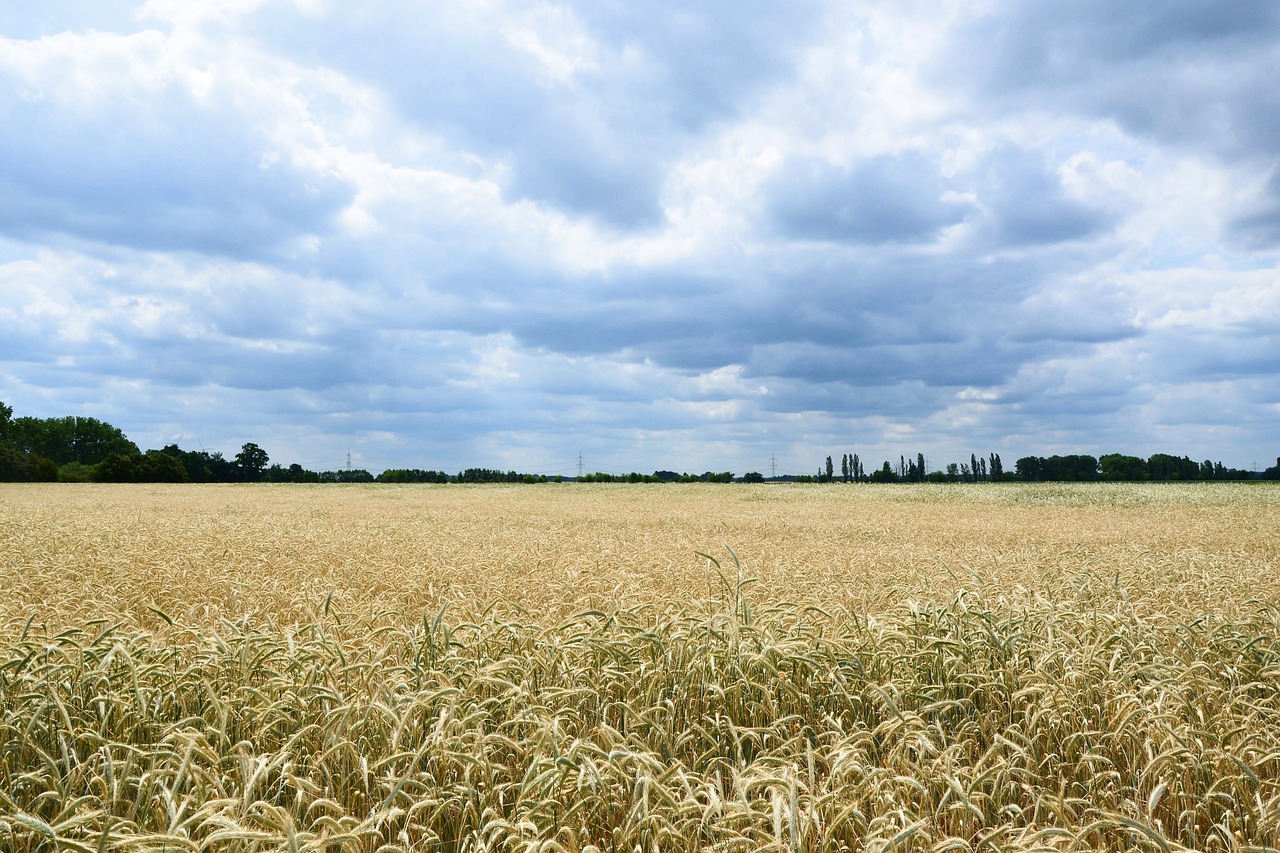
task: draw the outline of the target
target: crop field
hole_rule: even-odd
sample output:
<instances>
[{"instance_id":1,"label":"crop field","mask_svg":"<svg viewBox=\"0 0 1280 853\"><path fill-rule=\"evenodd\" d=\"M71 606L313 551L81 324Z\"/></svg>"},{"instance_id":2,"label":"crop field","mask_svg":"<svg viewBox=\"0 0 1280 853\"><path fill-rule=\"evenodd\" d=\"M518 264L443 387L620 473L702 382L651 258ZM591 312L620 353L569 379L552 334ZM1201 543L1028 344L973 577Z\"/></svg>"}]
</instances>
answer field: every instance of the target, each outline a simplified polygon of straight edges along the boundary
<instances>
[{"instance_id":1,"label":"crop field","mask_svg":"<svg viewBox=\"0 0 1280 853\"><path fill-rule=\"evenodd\" d=\"M1280 490L1267 484L876 486L861 485L133 486L0 485L0 851L857 851L1280 850Z\"/></svg>"}]
</instances>

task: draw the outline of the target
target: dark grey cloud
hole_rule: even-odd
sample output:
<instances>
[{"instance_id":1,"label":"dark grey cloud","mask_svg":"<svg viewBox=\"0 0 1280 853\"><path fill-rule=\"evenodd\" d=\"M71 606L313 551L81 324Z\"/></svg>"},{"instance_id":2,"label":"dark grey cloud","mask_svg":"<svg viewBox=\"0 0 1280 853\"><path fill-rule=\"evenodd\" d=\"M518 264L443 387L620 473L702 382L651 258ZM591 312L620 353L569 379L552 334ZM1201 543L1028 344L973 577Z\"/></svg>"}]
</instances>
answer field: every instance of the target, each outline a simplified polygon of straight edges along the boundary
<instances>
[{"instance_id":1,"label":"dark grey cloud","mask_svg":"<svg viewBox=\"0 0 1280 853\"><path fill-rule=\"evenodd\" d=\"M744 334L743 307L734 300L732 280L726 276L694 273L678 268L665 268L642 275L630 274L607 280L596 276L536 288L531 300L503 311L497 326L512 333L524 344L573 355L606 354L628 351L672 366L710 368L739 360L752 340L750 333Z\"/></svg>"},{"instance_id":2,"label":"dark grey cloud","mask_svg":"<svg viewBox=\"0 0 1280 853\"><path fill-rule=\"evenodd\" d=\"M936 161L916 151L869 157L843 169L826 162L794 162L781 169L764 188L769 214L783 236L803 240L820 240L856 244L927 243L937 240L945 228L969 221L994 245L1013 247L1063 242L1096 236L1111 224L1111 216L1102 209L1070 198L1043 154L1004 143L987 154L974 168L945 178Z\"/></svg>"},{"instance_id":3,"label":"dark grey cloud","mask_svg":"<svg viewBox=\"0 0 1280 853\"><path fill-rule=\"evenodd\" d=\"M772 216L785 236L794 238L868 244L929 242L937 238L943 228L961 222L974 208L968 202L943 198L948 188L935 162L915 151L870 157L844 169L822 161L790 163L773 178L765 191Z\"/></svg>"},{"instance_id":4,"label":"dark grey cloud","mask_svg":"<svg viewBox=\"0 0 1280 853\"><path fill-rule=\"evenodd\" d=\"M788 257L770 274L773 282L772 301L751 317L750 339L769 343L804 342L827 346L852 348L872 345L951 344L1006 327L1016 307L1033 292L1045 269L1055 262L1044 257L1013 257L992 259L984 251L950 253L943 258L919 253L857 251L834 255L822 252L804 262Z\"/></svg>"},{"instance_id":5,"label":"dark grey cloud","mask_svg":"<svg viewBox=\"0 0 1280 853\"><path fill-rule=\"evenodd\" d=\"M883 388L897 382L918 382L927 386L997 385L1015 375L1023 365L1137 333L1126 304L1114 288L1093 287L1060 294L1040 283L1065 260L1082 263L1074 249L991 260L984 242L968 257L956 253L944 259L888 247L834 255L818 247L803 264L787 249L774 261L762 253L751 273L739 268L693 275L679 267L653 269L639 276L539 279L524 271L528 299L499 301L486 298L455 314L433 320L477 334L510 332L521 346L578 357L606 356L637 360L675 371L708 371L735 363L753 380L820 384L845 381ZM738 277L760 279L740 288Z\"/></svg>"},{"instance_id":6,"label":"dark grey cloud","mask_svg":"<svg viewBox=\"0 0 1280 853\"><path fill-rule=\"evenodd\" d=\"M1154 57L1182 61L1208 55L1230 58L1235 50L1272 46L1271 34L1280 28L1280 11L1272 4L1233 0L1208 4L1194 0L1173 0L1155 5L1115 5L1102 0L1052 0L1029 6L1013 2L989 4L961 35L963 49L984 45L986 50L972 50L958 66L982 71L990 88L1000 90L1096 79L1107 71L1100 64L1135 62Z\"/></svg>"},{"instance_id":7,"label":"dark grey cloud","mask_svg":"<svg viewBox=\"0 0 1280 853\"><path fill-rule=\"evenodd\" d=\"M1028 418L1029 431L1036 430L1037 419L1046 419L1058 430L1077 430L1083 432L1100 416L1116 413L1134 404L1142 395L1126 384L1102 385L1091 383L1082 385L1071 381L1071 377L1050 375L1042 378L1035 387L1020 387L999 396L998 402L1019 416Z\"/></svg>"},{"instance_id":8,"label":"dark grey cloud","mask_svg":"<svg viewBox=\"0 0 1280 853\"><path fill-rule=\"evenodd\" d=\"M1043 157L1019 147L1004 144L991 153L972 180L973 188L987 208L992 239L999 244L1016 246L1064 242L1095 236L1111 225L1110 217L1102 210L1068 197L1058 176L1053 173Z\"/></svg>"},{"instance_id":9,"label":"dark grey cloud","mask_svg":"<svg viewBox=\"0 0 1280 853\"><path fill-rule=\"evenodd\" d=\"M1198 330L1192 326L1165 330L1151 345L1153 377L1158 381L1172 383L1199 382L1215 382L1276 376L1280 371L1280 333L1273 332L1224 338L1219 331Z\"/></svg>"},{"instance_id":10,"label":"dark grey cloud","mask_svg":"<svg viewBox=\"0 0 1280 853\"><path fill-rule=\"evenodd\" d=\"M1208 4L1194 0L1177 0L1156 5L1116 5L1100 0L1054 0L1032 5L1004 2L988 7L958 35L951 50L940 55L934 71L942 79L973 82L994 107L1011 102L1023 106L1053 92L1057 97L1052 109L1102 111L1136 132L1161 134L1170 138L1206 140L1225 131L1235 131L1215 141L1225 151L1256 137L1252 129L1259 117L1247 114L1261 90L1255 88L1277 61L1275 36L1280 30L1280 13L1274 5L1245 0ZM1217 126L1206 118L1227 121L1227 126Z\"/></svg>"},{"instance_id":11,"label":"dark grey cloud","mask_svg":"<svg viewBox=\"0 0 1280 853\"><path fill-rule=\"evenodd\" d=\"M644 7L618 0L582 5L579 11L600 39L619 53L637 49L648 74L630 84L646 95L654 113L689 131L700 131L710 123L734 117L763 86L789 76L799 50L821 25L823 4L809 0L788 4L784 12L773 2L711 0L695 10L675 4L656 4Z\"/></svg>"},{"instance_id":12,"label":"dark grey cloud","mask_svg":"<svg viewBox=\"0 0 1280 853\"><path fill-rule=\"evenodd\" d=\"M985 10L960 33L933 65L934 80L955 92L965 90L973 108L995 114L1071 113L1113 120L1129 134L1166 144L1188 153L1207 152L1227 162L1272 169L1277 163L1276 128L1280 126L1280 90L1273 82L1280 77L1280 6L1248 0L1214 3L1185 0L1156 4L1115 4L1099 0L1030 4L1001 2ZM1243 210L1228 224L1238 239L1251 248L1275 248L1277 241L1273 212L1280 207L1280 188L1273 182L1256 210Z\"/></svg>"},{"instance_id":13,"label":"dark grey cloud","mask_svg":"<svg viewBox=\"0 0 1280 853\"><path fill-rule=\"evenodd\" d=\"M195 104L186 93L172 87L155 92L120 93L120 98L82 110L60 105L54 97L21 97L15 84L0 96L0 110L7 132L0 136L0 229L12 236L31 238L53 233L139 249L187 251L241 258L279 256L291 238L330 231L334 216L352 199L353 189L337 176L300 168L286 159L272 159L270 146L226 104Z\"/></svg>"},{"instance_id":14,"label":"dark grey cloud","mask_svg":"<svg viewBox=\"0 0 1280 853\"><path fill-rule=\"evenodd\" d=\"M840 377L827 382L794 383L777 380L769 384L769 393L758 402L762 410L782 417L793 416L797 412L820 412L831 419L838 437L834 438L832 449L847 450L850 443L865 448L869 443L879 443L879 437L868 434L868 424L890 420L913 421L919 418L920 413L944 410L954 397L954 388L933 386L916 381L879 385L864 385L859 377ZM908 452L904 449L892 451L895 457L900 452Z\"/></svg>"},{"instance_id":15,"label":"dark grey cloud","mask_svg":"<svg viewBox=\"0 0 1280 853\"><path fill-rule=\"evenodd\" d=\"M1236 243L1250 250L1265 250L1280 247L1280 165L1272 173L1262 190L1258 199L1232 218L1228 224L1230 233Z\"/></svg>"},{"instance_id":16,"label":"dark grey cloud","mask_svg":"<svg viewBox=\"0 0 1280 853\"><path fill-rule=\"evenodd\" d=\"M186 340L150 342L145 348L133 348L105 355L102 360L86 359L79 364L85 370L107 372L180 388L214 385L227 389L254 391L281 391L297 389L313 392L326 392L335 387L364 381L367 373L358 368L350 351L311 346L300 350L274 350L225 342L215 343Z\"/></svg>"},{"instance_id":17,"label":"dark grey cloud","mask_svg":"<svg viewBox=\"0 0 1280 853\"><path fill-rule=\"evenodd\" d=\"M392 4L376 8L333 6L321 17L278 4L265 6L250 22L254 36L301 63L338 69L389 94L406 119L509 168L507 189L513 198L528 198L621 227L651 226L662 221L661 193L664 171L685 145L711 124L736 118L764 86L789 73L798 43L817 25L816 3L805 0L780 17L771 5L714 3L695 11L664 5L640 5L610 2L565 8L544 24L551 33L575 23L583 32L568 48L584 52L570 80L551 80L536 57L512 44L512 29L530 24L514 14L557 11L557 7L515 5L486 17L441 5L406 8Z\"/></svg>"},{"instance_id":18,"label":"dark grey cloud","mask_svg":"<svg viewBox=\"0 0 1280 853\"><path fill-rule=\"evenodd\" d=\"M797 344L782 344L759 348L751 364L753 374L800 379L807 383L843 382L852 387L874 387L916 381L927 386L945 386L994 385L1009 379L1017 362L990 342L973 340L950 343L916 343L909 345L876 345L856 348L816 347Z\"/></svg>"}]
</instances>

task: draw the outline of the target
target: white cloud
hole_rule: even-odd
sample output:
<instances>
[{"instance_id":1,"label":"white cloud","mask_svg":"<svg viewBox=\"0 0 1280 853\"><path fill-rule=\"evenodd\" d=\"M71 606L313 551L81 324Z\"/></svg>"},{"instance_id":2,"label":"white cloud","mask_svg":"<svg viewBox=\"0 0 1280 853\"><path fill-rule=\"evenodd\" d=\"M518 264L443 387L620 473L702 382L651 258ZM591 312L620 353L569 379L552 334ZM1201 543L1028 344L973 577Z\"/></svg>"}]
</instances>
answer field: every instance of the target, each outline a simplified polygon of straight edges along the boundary
<instances>
[{"instance_id":1,"label":"white cloud","mask_svg":"<svg viewBox=\"0 0 1280 853\"><path fill-rule=\"evenodd\" d=\"M760 469L778 452L799 472L853 440L873 456L969 454L978 442L1006 453L1119 450L1192 436L1196 406L1230 410L1238 426L1213 426L1228 465L1265 453L1275 407L1279 190L1269 129L1275 124L1276 14L1233 2L1211 21L1183 2L1146 16L1106 4L806 3L781 11L716 2L690 7L518 2L353 5L313 0L152 1L0 15L0 229L0 368L6 401L22 414L59 415L96 405L142 436L199 434L226 451L269 434L305 464L353 445L369 465L468 466L590 453L621 468Z\"/></svg>"},{"instance_id":2,"label":"white cloud","mask_svg":"<svg viewBox=\"0 0 1280 853\"><path fill-rule=\"evenodd\" d=\"M538 61L547 80L551 83L570 86L578 76L598 69L597 56L599 47L577 18L572 9L547 3L536 3L530 7L513 13L502 30L504 36L511 45L530 54Z\"/></svg>"},{"instance_id":3,"label":"white cloud","mask_svg":"<svg viewBox=\"0 0 1280 853\"><path fill-rule=\"evenodd\" d=\"M180 0L146 0L135 13L140 20L152 20L170 25L176 29L197 29L212 25L228 26L273 0L202 0L198 3L191 3ZM303 10L315 10L315 3L300 2L296 4Z\"/></svg>"}]
</instances>

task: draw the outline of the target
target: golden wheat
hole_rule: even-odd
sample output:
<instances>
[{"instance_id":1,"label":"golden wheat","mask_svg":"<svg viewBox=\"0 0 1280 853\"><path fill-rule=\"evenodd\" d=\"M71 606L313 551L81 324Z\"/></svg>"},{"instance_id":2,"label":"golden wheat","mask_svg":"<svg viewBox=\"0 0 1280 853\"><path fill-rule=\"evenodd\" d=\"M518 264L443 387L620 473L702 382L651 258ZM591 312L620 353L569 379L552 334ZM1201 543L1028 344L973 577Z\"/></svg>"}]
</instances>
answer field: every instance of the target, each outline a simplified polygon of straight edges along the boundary
<instances>
[{"instance_id":1,"label":"golden wheat","mask_svg":"<svg viewBox=\"0 0 1280 853\"><path fill-rule=\"evenodd\" d=\"M1001 850L1136 849L1269 850L1280 847L1280 594L1276 586L1280 490L1234 486L745 487L586 486L534 487L165 487L11 486L0 497L0 848L16 850Z\"/></svg>"}]
</instances>

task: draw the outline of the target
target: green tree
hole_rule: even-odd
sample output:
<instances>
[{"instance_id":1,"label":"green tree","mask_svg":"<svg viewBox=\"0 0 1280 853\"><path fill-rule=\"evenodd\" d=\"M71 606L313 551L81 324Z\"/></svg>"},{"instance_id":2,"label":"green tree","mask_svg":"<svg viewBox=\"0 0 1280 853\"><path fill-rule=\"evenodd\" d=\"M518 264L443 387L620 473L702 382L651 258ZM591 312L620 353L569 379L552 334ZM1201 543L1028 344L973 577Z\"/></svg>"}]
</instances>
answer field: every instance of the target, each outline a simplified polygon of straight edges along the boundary
<instances>
[{"instance_id":1,"label":"green tree","mask_svg":"<svg viewBox=\"0 0 1280 853\"><path fill-rule=\"evenodd\" d=\"M186 471L190 482L205 483L213 481L213 473L209 465L210 455L203 451L184 451L176 444L170 444L163 447L160 452L177 459Z\"/></svg>"},{"instance_id":2,"label":"green tree","mask_svg":"<svg viewBox=\"0 0 1280 853\"><path fill-rule=\"evenodd\" d=\"M158 450L150 450L143 454L112 454L95 466L95 479L100 482L133 483L164 482L179 483L188 481L187 472L179 460L170 455Z\"/></svg>"},{"instance_id":3,"label":"green tree","mask_svg":"<svg viewBox=\"0 0 1280 853\"><path fill-rule=\"evenodd\" d=\"M342 469L334 471L326 471L318 473L319 482L326 483L371 483L377 480L369 471L362 469Z\"/></svg>"},{"instance_id":4,"label":"green tree","mask_svg":"<svg viewBox=\"0 0 1280 853\"><path fill-rule=\"evenodd\" d=\"M1043 460L1039 457L1033 456L1029 456L1018 459L1015 464L1015 472L1020 479L1028 481L1039 481L1043 479Z\"/></svg>"},{"instance_id":5,"label":"green tree","mask_svg":"<svg viewBox=\"0 0 1280 853\"><path fill-rule=\"evenodd\" d=\"M1112 481L1137 481L1149 479L1149 474L1146 461L1138 457L1134 456L1113 453L1104 455L1099 458L1099 463L1102 479Z\"/></svg>"},{"instance_id":6,"label":"green tree","mask_svg":"<svg viewBox=\"0 0 1280 853\"><path fill-rule=\"evenodd\" d=\"M269 459L268 453L255 443L249 442L243 445L241 451L235 456L235 464L239 475L238 479L249 482L256 482L261 480Z\"/></svg>"},{"instance_id":7,"label":"green tree","mask_svg":"<svg viewBox=\"0 0 1280 853\"><path fill-rule=\"evenodd\" d=\"M97 466L86 465L82 463L72 462L62 466L58 467L58 482L93 482L97 475Z\"/></svg>"},{"instance_id":8,"label":"green tree","mask_svg":"<svg viewBox=\"0 0 1280 853\"><path fill-rule=\"evenodd\" d=\"M16 418L10 427L12 439L21 451L41 455L59 466L72 462L94 465L113 454L136 455L141 451L120 429L97 419L89 417L66 416L68 417L43 419L27 417Z\"/></svg>"},{"instance_id":9,"label":"green tree","mask_svg":"<svg viewBox=\"0 0 1280 853\"><path fill-rule=\"evenodd\" d=\"M1165 481L1180 480L1195 480L1199 473L1199 465L1185 456L1180 458L1170 454L1158 453L1151 456L1146 463L1151 480Z\"/></svg>"},{"instance_id":10,"label":"green tree","mask_svg":"<svg viewBox=\"0 0 1280 853\"><path fill-rule=\"evenodd\" d=\"M320 473L307 470L297 463L292 463L287 468L274 463L265 470L263 477L267 482L278 483L321 483Z\"/></svg>"},{"instance_id":11,"label":"green tree","mask_svg":"<svg viewBox=\"0 0 1280 853\"><path fill-rule=\"evenodd\" d=\"M875 483L891 483L898 482L899 478L894 472L888 460L886 460L881 469L872 472L868 481Z\"/></svg>"},{"instance_id":12,"label":"green tree","mask_svg":"<svg viewBox=\"0 0 1280 853\"><path fill-rule=\"evenodd\" d=\"M11 443L0 442L0 482L49 482L56 481L58 468L53 462L37 454L24 453Z\"/></svg>"},{"instance_id":13,"label":"green tree","mask_svg":"<svg viewBox=\"0 0 1280 853\"><path fill-rule=\"evenodd\" d=\"M0 401L0 481L11 482L51 481L57 480L57 466L50 460L41 455L24 451L15 440L16 430L11 407Z\"/></svg>"},{"instance_id":14,"label":"green tree","mask_svg":"<svg viewBox=\"0 0 1280 853\"><path fill-rule=\"evenodd\" d=\"M1004 475L1002 463L999 454L993 452L990 454L989 467L991 479L994 481L999 481L1003 479Z\"/></svg>"},{"instance_id":15,"label":"green tree","mask_svg":"<svg viewBox=\"0 0 1280 853\"><path fill-rule=\"evenodd\" d=\"M445 484L449 482L449 475L442 471L415 469L387 469L376 479L380 482L391 483L434 483Z\"/></svg>"},{"instance_id":16,"label":"green tree","mask_svg":"<svg viewBox=\"0 0 1280 853\"><path fill-rule=\"evenodd\" d=\"M1055 455L1047 458L1037 457L1023 457L1016 462L1016 472L1021 479L1036 481L1093 481L1098 479L1099 460L1092 455Z\"/></svg>"}]
</instances>

